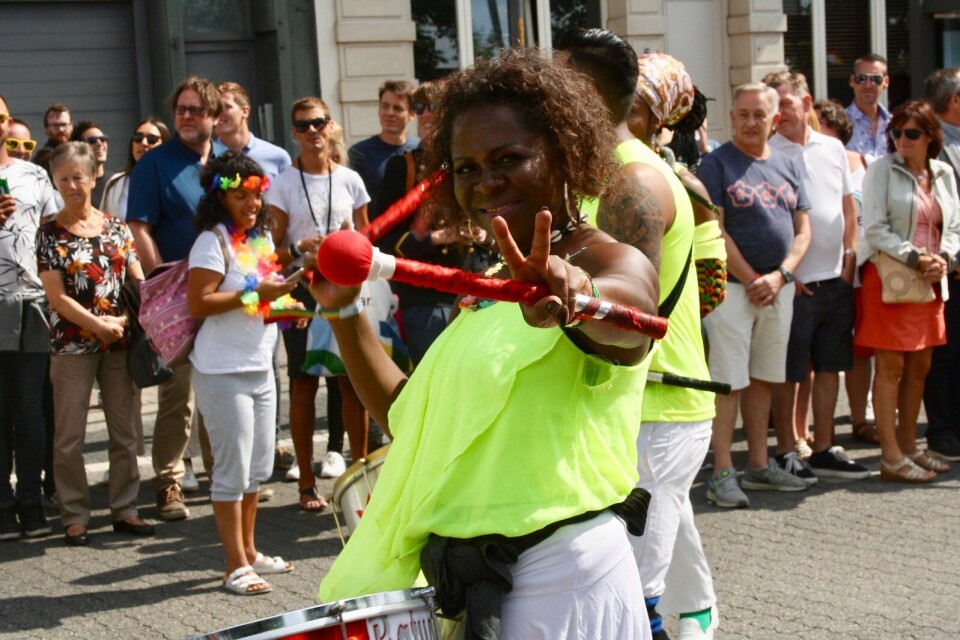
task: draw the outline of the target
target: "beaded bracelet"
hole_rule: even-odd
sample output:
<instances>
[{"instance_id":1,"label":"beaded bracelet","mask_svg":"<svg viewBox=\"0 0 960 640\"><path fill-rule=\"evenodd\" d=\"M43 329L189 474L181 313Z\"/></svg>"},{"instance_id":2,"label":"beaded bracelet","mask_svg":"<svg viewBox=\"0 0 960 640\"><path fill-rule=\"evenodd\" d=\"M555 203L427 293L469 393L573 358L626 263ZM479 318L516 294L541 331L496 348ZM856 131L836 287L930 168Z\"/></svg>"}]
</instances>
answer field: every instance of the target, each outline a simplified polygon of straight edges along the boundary
<instances>
[{"instance_id":1,"label":"beaded bracelet","mask_svg":"<svg viewBox=\"0 0 960 640\"><path fill-rule=\"evenodd\" d=\"M320 316L328 320L339 320L357 316L363 311L364 307L363 300L359 298L350 304L334 309L329 309L319 308L318 312Z\"/></svg>"}]
</instances>

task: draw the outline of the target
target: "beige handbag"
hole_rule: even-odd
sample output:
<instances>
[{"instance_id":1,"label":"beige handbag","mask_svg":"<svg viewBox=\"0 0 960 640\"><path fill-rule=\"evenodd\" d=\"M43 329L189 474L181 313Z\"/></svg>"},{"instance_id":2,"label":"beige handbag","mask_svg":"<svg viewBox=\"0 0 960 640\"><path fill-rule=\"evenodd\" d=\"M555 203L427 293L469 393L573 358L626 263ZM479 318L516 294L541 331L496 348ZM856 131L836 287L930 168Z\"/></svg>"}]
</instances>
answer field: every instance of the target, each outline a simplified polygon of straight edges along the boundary
<instances>
[{"instance_id":1,"label":"beige handbag","mask_svg":"<svg viewBox=\"0 0 960 640\"><path fill-rule=\"evenodd\" d=\"M882 285L882 302L889 304L918 303L926 303L935 300L935 294L933 290L932 283L923 278L919 271L892 257L886 253L878 251L876 265Z\"/></svg>"}]
</instances>

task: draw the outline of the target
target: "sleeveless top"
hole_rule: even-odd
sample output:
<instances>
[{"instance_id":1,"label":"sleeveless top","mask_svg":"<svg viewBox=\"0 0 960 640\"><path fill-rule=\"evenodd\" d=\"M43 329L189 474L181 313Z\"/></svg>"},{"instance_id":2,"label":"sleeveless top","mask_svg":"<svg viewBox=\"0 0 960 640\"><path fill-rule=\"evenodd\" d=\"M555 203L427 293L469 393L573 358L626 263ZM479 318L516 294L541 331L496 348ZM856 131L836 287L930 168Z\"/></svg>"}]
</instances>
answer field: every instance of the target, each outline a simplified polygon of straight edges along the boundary
<instances>
[{"instance_id":1,"label":"sleeveless top","mask_svg":"<svg viewBox=\"0 0 960 640\"><path fill-rule=\"evenodd\" d=\"M917 220L914 236L910 242L916 247L927 249L929 253L936 255L940 250L940 239L943 220L942 209L932 193L928 193L918 187Z\"/></svg>"},{"instance_id":2,"label":"sleeveless top","mask_svg":"<svg viewBox=\"0 0 960 640\"><path fill-rule=\"evenodd\" d=\"M325 601L411 587L420 572L419 555L431 532L456 539L496 533L515 538L538 530L554 522L621 502L636 485L636 442L640 421L640 401L651 358L631 367L618 366L580 351L559 328L540 329L527 326L517 304L500 302L472 311L465 309L437 339L390 409L390 428L395 438L360 523L320 586L319 599Z\"/></svg>"},{"instance_id":3,"label":"sleeveless top","mask_svg":"<svg viewBox=\"0 0 960 640\"><path fill-rule=\"evenodd\" d=\"M680 180L669 166L652 150L638 139L621 142L615 151L621 164L639 163L647 165L658 171L668 183L674 198L676 212L674 222L663 237L659 281L660 286L659 303L663 302L674 288L683 270L684 262L691 258L690 251L693 240L695 223L690 198ZM700 320L699 297L696 269L691 264L678 302L669 319L669 330L652 359L650 370L705 380L709 380L709 370L705 359ZM715 414L714 395L710 392L654 383L646 385L641 418L645 422L696 422L712 419ZM584 201L581 211L587 213L589 221L594 225L599 202L595 199Z\"/></svg>"}]
</instances>

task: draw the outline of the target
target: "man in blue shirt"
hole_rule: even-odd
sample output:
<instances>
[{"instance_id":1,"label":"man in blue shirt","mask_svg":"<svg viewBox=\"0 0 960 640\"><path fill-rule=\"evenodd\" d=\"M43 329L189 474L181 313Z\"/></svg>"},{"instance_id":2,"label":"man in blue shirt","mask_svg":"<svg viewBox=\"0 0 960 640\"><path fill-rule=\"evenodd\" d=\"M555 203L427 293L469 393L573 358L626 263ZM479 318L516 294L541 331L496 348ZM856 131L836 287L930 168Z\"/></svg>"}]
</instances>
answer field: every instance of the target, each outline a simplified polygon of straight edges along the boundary
<instances>
[{"instance_id":1,"label":"man in blue shirt","mask_svg":"<svg viewBox=\"0 0 960 640\"><path fill-rule=\"evenodd\" d=\"M203 191L198 179L201 169L221 148L215 149L212 140L214 124L221 108L219 92L214 84L205 78L190 76L176 89L170 100L175 116L175 137L142 157L131 174L127 220L134 237L144 271L147 275L162 263L187 258L197 234L193 218ZM184 503L180 484L184 473L182 458L189 439L191 423L190 395L192 366L186 363L174 368L174 377L160 386L152 454L159 516L161 520L185 519L190 513Z\"/></svg>"},{"instance_id":2,"label":"man in blue shirt","mask_svg":"<svg viewBox=\"0 0 960 640\"><path fill-rule=\"evenodd\" d=\"M290 154L283 148L254 136L249 128L249 118L251 107L249 96L242 86L233 82L221 82L217 87L221 96L221 112L216 124L215 131L219 143L230 149L241 151L259 164L269 178L273 179L292 164Z\"/></svg>"},{"instance_id":3,"label":"man in blue shirt","mask_svg":"<svg viewBox=\"0 0 960 640\"><path fill-rule=\"evenodd\" d=\"M886 132L891 115L879 100L889 84L886 58L877 54L868 54L856 60L849 82L854 94L854 101L845 109L854 126L853 135L846 147L863 155L867 164L887 153L888 146Z\"/></svg>"},{"instance_id":4,"label":"man in blue shirt","mask_svg":"<svg viewBox=\"0 0 960 640\"><path fill-rule=\"evenodd\" d=\"M408 124L414 116L412 109L412 97L415 89L412 84L406 81L387 81L379 88L379 117L381 128L380 133L353 145L348 151L350 167L359 173L369 196L375 201L377 191L383 178L387 160L392 156L416 149L421 141L415 137L408 138L406 131Z\"/></svg>"}]
</instances>

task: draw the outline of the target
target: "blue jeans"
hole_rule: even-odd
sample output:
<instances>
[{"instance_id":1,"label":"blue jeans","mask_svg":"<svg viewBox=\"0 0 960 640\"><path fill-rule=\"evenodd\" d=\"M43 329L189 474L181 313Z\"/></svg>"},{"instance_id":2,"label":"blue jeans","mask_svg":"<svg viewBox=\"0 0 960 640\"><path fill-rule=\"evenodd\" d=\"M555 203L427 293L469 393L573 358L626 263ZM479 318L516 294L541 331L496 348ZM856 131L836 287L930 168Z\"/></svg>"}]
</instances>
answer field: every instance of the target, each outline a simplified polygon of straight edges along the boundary
<instances>
[{"instance_id":1,"label":"blue jeans","mask_svg":"<svg viewBox=\"0 0 960 640\"><path fill-rule=\"evenodd\" d=\"M44 402L44 390L48 375L48 355L44 353L26 353L0 350L0 431L0 508L12 507L17 500L39 500L41 496L41 474L43 467L46 444L46 422ZM17 472L16 501L11 481L14 460Z\"/></svg>"}]
</instances>

